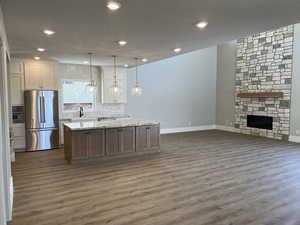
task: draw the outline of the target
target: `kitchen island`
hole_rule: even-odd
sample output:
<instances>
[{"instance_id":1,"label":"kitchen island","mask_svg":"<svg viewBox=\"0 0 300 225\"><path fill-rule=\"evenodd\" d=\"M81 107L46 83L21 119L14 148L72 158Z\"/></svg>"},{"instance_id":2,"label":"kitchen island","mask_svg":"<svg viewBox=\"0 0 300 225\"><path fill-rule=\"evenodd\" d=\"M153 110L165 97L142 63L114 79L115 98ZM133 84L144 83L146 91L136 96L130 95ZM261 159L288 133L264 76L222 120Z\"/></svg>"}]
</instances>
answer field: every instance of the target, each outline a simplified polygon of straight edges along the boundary
<instances>
[{"instance_id":1,"label":"kitchen island","mask_svg":"<svg viewBox=\"0 0 300 225\"><path fill-rule=\"evenodd\" d=\"M64 147L65 159L69 162L95 159L102 158L116 158L126 156L131 156L149 153L159 152L160 148L160 125L159 121L147 120L121 119L119 120L95 121L88 121L68 123L64 123Z\"/></svg>"}]
</instances>

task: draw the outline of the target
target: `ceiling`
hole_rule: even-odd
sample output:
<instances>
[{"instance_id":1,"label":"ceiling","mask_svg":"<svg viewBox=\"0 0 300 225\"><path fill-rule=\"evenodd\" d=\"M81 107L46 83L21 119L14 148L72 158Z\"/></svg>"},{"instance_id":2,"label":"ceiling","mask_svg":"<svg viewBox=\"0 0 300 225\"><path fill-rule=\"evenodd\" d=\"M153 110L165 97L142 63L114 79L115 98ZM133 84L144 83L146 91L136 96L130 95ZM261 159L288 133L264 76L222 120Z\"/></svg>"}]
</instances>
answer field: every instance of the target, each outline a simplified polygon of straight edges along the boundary
<instances>
[{"instance_id":1,"label":"ceiling","mask_svg":"<svg viewBox=\"0 0 300 225\"><path fill-rule=\"evenodd\" d=\"M88 59L88 52L95 52L95 63L99 65L111 65L113 61L110 55L117 55L119 64L134 64L134 57L148 58L150 62L170 57L176 54L171 50L180 46L184 53L211 46L251 34L300 22L300 0L294 0L121 0L122 8L114 12L107 10L105 0L2 0L1 3L9 42L12 55L31 58L36 55L40 55L42 59L51 59L66 63L81 63ZM193 25L202 20L208 21L208 26L203 30L198 29ZM50 37L45 36L41 31L46 28L55 30L56 34ZM125 40L129 43L122 48L115 43L119 40ZM36 47L47 48L45 53L37 54Z\"/></svg>"}]
</instances>

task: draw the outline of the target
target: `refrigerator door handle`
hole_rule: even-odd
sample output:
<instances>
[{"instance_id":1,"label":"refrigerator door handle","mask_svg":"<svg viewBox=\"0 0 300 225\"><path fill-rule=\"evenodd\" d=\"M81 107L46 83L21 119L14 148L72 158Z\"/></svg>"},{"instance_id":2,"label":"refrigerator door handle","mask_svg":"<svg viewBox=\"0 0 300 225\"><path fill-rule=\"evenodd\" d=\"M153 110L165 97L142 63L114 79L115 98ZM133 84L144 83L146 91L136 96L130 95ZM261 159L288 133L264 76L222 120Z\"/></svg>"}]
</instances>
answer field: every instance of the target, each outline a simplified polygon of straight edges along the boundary
<instances>
[{"instance_id":1,"label":"refrigerator door handle","mask_svg":"<svg viewBox=\"0 0 300 225\"><path fill-rule=\"evenodd\" d=\"M46 122L45 113L45 98L46 97L42 96L42 107L43 121L41 122L45 123Z\"/></svg>"},{"instance_id":2,"label":"refrigerator door handle","mask_svg":"<svg viewBox=\"0 0 300 225\"><path fill-rule=\"evenodd\" d=\"M40 108L39 112L40 116L40 122L43 123L44 122L43 117L43 101L41 95L39 98L39 104L40 102L39 108Z\"/></svg>"}]
</instances>

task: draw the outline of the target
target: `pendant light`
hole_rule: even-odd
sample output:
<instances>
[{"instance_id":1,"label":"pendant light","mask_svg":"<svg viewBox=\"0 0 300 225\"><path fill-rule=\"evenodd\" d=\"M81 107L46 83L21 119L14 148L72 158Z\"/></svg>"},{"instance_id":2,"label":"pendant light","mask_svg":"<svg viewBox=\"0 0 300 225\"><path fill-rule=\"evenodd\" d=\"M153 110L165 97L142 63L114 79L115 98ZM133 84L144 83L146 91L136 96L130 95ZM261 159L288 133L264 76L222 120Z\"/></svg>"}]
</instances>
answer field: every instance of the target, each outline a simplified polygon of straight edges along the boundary
<instances>
[{"instance_id":1,"label":"pendant light","mask_svg":"<svg viewBox=\"0 0 300 225\"><path fill-rule=\"evenodd\" d=\"M94 92L96 89L96 84L94 80L93 81L93 77L92 70L93 70L92 65L92 53L88 53L89 55L89 63L90 77L90 81L88 85L86 87L86 91L90 93Z\"/></svg>"},{"instance_id":2,"label":"pendant light","mask_svg":"<svg viewBox=\"0 0 300 225\"><path fill-rule=\"evenodd\" d=\"M114 75L113 84L110 89L111 94L116 97L120 95L120 90L121 92L119 85L118 86L117 75L117 68L116 61L116 57L115 55L113 56L114 62Z\"/></svg>"},{"instance_id":3,"label":"pendant light","mask_svg":"<svg viewBox=\"0 0 300 225\"><path fill-rule=\"evenodd\" d=\"M136 82L134 86L132 88L132 95L136 96L140 96L142 93L142 89L139 84L138 81L138 58L135 58L136 62Z\"/></svg>"}]
</instances>

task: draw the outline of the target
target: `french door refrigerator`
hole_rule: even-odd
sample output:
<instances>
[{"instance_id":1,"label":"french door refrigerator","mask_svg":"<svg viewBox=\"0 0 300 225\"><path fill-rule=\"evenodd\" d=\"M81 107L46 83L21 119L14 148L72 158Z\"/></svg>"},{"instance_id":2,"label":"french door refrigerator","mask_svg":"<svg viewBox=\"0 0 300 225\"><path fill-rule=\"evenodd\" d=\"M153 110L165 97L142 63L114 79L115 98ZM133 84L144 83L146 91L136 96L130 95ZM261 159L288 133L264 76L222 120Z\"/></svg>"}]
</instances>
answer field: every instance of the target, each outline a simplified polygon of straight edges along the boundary
<instances>
[{"instance_id":1,"label":"french door refrigerator","mask_svg":"<svg viewBox=\"0 0 300 225\"><path fill-rule=\"evenodd\" d=\"M38 90L27 90L24 92L25 114L26 142L26 151L33 151L54 149L59 147L59 133L58 110L58 91Z\"/></svg>"}]
</instances>

